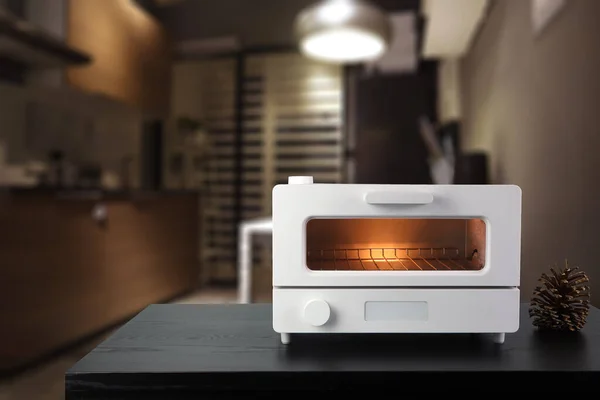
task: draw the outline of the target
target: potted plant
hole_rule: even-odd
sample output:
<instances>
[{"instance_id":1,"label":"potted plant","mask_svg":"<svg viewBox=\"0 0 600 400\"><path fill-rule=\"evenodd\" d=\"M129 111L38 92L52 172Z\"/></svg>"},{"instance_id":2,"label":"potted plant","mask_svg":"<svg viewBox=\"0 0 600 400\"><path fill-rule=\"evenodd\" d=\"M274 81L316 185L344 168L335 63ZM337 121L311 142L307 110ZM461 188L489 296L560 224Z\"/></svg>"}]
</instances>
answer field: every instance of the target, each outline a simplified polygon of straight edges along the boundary
<instances>
[{"instance_id":1,"label":"potted plant","mask_svg":"<svg viewBox=\"0 0 600 400\"><path fill-rule=\"evenodd\" d=\"M202 147L206 145L208 137L204 124L201 120L197 119L187 116L182 116L177 119L177 127L179 132L183 137L185 144L190 145L197 147Z\"/></svg>"}]
</instances>

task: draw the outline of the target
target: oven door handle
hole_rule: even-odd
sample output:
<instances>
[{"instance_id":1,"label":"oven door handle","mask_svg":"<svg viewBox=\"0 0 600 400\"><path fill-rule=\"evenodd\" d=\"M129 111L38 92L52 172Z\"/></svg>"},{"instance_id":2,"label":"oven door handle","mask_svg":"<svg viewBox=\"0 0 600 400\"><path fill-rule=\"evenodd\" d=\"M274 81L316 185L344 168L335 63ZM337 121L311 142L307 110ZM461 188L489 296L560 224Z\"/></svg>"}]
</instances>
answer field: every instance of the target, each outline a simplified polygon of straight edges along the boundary
<instances>
[{"instance_id":1,"label":"oven door handle","mask_svg":"<svg viewBox=\"0 0 600 400\"><path fill-rule=\"evenodd\" d=\"M423 205L432 203L434 198L432 193L424 192L400 192L381 191L377 192L370 192L365 195L365 200L368 204L377 205Z\"/></svg>"}]
</instances>

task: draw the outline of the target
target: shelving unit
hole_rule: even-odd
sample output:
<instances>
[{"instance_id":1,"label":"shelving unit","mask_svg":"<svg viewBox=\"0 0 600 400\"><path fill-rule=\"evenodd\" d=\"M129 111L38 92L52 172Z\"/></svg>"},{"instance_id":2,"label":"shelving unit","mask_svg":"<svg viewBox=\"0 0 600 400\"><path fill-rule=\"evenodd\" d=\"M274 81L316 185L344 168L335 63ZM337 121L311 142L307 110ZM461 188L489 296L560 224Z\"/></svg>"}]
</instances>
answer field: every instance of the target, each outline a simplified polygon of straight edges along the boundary
<instances>
[{"instance_id":1,"label":"shelving unit","mask_svg":"<svg viewBox=\"0 0 600 400\"><path fill-rule=\"evenodd\" d=\"M316 182L340 182L343 178L343 110L342 69L338 66L314 62L294 52L288 53L250 54L221 59L183 62L175 67L174 82L174 112L199 118L206 123L210 141L210 160L203 169L196 174L193 187L202 191L204 201L201 218L203 243L202 247L203 261L211 264L211 279L226 280L236 279L237 233L240 221L271 216L271 192L274 185L286 182L289 175L313 175ZM271 247L270 238L253 242L253 265L271 270ZM185 146L171 144L167 158L186 151ZM182 184L182 179L168 173L170 185Z\"/></svg>"}]
</instances>

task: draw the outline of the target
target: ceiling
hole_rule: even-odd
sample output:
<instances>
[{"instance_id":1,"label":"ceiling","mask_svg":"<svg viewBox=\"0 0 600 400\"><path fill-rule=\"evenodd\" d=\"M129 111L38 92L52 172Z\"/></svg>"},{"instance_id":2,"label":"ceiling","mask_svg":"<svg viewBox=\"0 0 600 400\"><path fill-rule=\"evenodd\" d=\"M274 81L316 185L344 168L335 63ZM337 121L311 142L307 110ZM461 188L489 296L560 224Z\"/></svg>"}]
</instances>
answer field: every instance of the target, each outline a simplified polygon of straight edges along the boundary
<instances>
[{"instance_id":1,"label":"ceiling","mask_svg":"<svg viewBox=\"0 0 600 400\"><path fill-rule=\"evenodd\" d=\"M147 5L152 4L152 12L167 27L176 42L204 39L211 40L229 38L235 38L242 47L246 48L295 46L295 41L293 35L293 23L298 11L309 5L314 4L316 0L139 0ZM387 11L409 11L418 12L420 7L420 0L371 0Z\"/></svg>"},{"instance_id":2,"label":"ceiling","mask_svg":"<svg viewBox=\"0 0 600 400\"><path fill-rule=\"evenodd\" d=\"M192 59L232 53L242 50L250 51L255 50L284 49L296 48L297 44L293 32L294 21L298 13L304 8L315 3L316 0L136 0L162 22L174 39L175 55L177 59ZM414 72L419 62L420 35L423 25L419 17L421 0L369 0L388 13L392 22L392 40L390 48L383 57L367 66L372 71L377 70L388 73L406 73Z\"/></svg>"},{"instance_id":3,"label":"ceiling","mask_svg":"<svg viewBox=\"0 0 600 400\"><path fill-rule=\"evenodd\" d=\"M304 7L314 4L317 0L135 0L157 17L170 32L181 54L201 53L242 49L288 48L297 46L293 33L293 24L296 16ZM491 0L370 0L391 14L406 13L415 17L412 23L417 45L415 49L417 58L432 59L461 58L469 49L472 41L485 17ZM405 43L396 43L396 47L405 47L413 38L402 38ZM399 30L406 35L405 26Z\"/></svg>"},{"instance_id":4,"label":"ceiling","mask_svg":"<svg viewBox=\"0 0 600 400\"><path fill-rule=\"evenodd\" d=\"M427 58L458 58L464 56L468 51L472 41L485 17L489 4L489 0L422 0L422 13L427 20L427 28L424 33L422 54Z\"/></svg>"},{"instance_id":5,"label":"ceiling","mask_svg":"<svg viewBox=\"0 0 600 400\"><path fill-rule=\"evenodd\" d=\"M264 47L288 45L294 44L291 27L296 14L299 10L313 2L313 0L224 0L197 1L189 0L177 3L169 7L163 7L155 12L158 17L170 31L176 42L203 39L211 40L224 37L235 37L243 47Z\"/></svg>"}]
</instances>

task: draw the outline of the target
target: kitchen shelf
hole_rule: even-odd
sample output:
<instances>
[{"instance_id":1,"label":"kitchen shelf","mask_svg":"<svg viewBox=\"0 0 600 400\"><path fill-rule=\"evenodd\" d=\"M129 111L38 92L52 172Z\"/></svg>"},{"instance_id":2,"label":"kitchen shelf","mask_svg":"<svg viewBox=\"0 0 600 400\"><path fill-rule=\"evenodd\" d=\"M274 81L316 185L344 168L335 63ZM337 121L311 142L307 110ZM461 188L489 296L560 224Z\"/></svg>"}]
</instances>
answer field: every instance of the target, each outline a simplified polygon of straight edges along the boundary
<instances>
[{"instance_id":1,"label":"kitchen shelf","mask_svg":"<svg viewBox=\"0 0 600 400\"><path fill-rule=\"evenodd\" d=\"M29 67L39 68L61 67L69 65L84 65L92 62L92 56L70 46L62 40L32 23L5 12L0 12L0 58Z\"/></svg>"}]
</instances>

